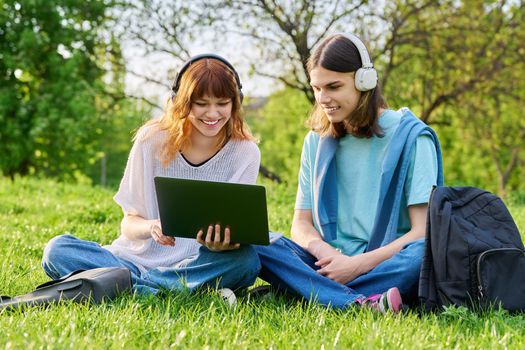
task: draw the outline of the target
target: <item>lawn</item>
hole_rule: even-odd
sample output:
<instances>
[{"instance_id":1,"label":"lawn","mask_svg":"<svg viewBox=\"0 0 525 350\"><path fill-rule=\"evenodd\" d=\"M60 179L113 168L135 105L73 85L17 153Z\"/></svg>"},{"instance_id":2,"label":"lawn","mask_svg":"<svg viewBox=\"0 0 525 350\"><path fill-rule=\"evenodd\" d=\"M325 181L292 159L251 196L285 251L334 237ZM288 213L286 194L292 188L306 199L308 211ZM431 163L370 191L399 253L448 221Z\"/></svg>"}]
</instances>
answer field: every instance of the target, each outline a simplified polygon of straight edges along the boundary
<instances>
[{"instance_id":1,"label":"lawn","mask_svg":"<svg viewBox=\"0 0 525 350\"><path fill-rule=\"evenodd\" d=\"M449 308L438 314L422 314L414 310L402 315L379 315L367 310L338 311L277 298L258 300L240 299L236 308L229 308L215 294L202 292L196 295L182 293L159 297L120 296L117 300L99 305L81 305L65 303L44 309L32 308L22 312L0 313L0 348L11 349L71 348L78 349L163 349L167 348L286 349L326 349L413 348L436 349L446 348L471 349L525 349L525 317L497 310L483 314L472 313L463 308ZM49 180L17 179L13 182L0 178L0 295L16 295L31 291L36 285L48 280L40 266L40 260L45 243L54 236L68 232L80 238L107 244L117 237L121 214L120 208L112 201L113 190L61 183ZM268 189L270 225L273 230L287 232L291 217L294 198L294 188L264 182ZM509 207L522 233L525 231L525 204L512 200Z\"/></svg>"}]
</instances>

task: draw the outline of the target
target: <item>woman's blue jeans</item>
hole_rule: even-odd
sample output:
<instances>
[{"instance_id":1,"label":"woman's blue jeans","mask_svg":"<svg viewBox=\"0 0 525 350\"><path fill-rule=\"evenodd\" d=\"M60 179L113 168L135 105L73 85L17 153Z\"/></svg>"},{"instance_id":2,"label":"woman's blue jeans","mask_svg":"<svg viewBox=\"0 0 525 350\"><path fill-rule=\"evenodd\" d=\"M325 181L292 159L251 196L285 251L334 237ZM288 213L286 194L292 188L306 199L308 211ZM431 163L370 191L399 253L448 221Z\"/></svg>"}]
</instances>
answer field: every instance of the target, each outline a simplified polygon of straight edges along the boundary
<instances>
[{"instance_id":1,"label":"woman's blue jeans","mask_svg":"<svg viewBox=\"0 0 525 350\"><path fill-rule=\"evenodd\" d=\"M98 243L81 240L71 235L60 235L50 240L44 250L42 266L47 275L53 279L57 279L76 270L84 270L102 267L125 267L130 270L134 289L140 294L156 294L159 289L178 290L186 289L192 291L202 287L239 289L248 287L254 283L260 270L260 264L259 259L252 246L244 246L236 250L221 252L213 252L204 247L200 247L198 255L184 260L180 264L170 267L160 267L141 272L133 263L115 256L108 250L102 247Z\"/></svg>"},{"instance_id":2,"label":"woman's blue jeans","mask_svg":"<svg viewBox=\"0 0 525 350\"><path fill-rule=\"evenodd\" d=\"M317 273L319 267L315 265L317 259L297 244L285 237L268 246L254 246L259 256L262 267L259 277L280 290L297 294L308 300L313 300L323 305L339 308L345 308L353 304L357 299L374 294L382 293L393 287L398 287L404 299L414 298L417 291L420 269L424 252L424 239L419 240L409 243L398 253L391 258L384 261L369 272L358 277L345 285L334 281Z\"/></svg>"}]
</instances>

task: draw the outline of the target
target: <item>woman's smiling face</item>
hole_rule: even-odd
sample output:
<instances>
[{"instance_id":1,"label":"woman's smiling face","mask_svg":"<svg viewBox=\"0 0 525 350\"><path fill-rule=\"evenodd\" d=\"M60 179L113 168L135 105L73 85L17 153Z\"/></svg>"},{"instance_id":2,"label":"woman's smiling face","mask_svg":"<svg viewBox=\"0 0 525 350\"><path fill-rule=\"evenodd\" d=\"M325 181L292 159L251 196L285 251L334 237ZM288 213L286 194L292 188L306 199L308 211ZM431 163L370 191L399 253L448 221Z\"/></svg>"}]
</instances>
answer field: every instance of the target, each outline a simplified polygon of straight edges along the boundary
<instances>
[{"instance_id":1,"label":"woman's smiling face","mask_svg":"<svg viewBox=\"0 0 525 350\"><path fill-rule=\"evenodd\" d=\"M318 66L310 71L310 84L313 88L316 102L322 108L330 122L333 124L341 122L349 118L358 105L361 94L362 93L355 88L354 77L355 72L344 73L333 71Z\"/></svg>"},{"instance_id":2,"label":"woman's smiling face","mask_svg":"<svg viewBox=\"0 0 525 350\"><path fill-rule=\"evenodd\" d=\"M192 101L192 105L189 118L195 130L202 136L212 138L218 137L219 133L227 123L231 117L232 111L232 102L231 98L218 98L214 96L209 96L205 95Z\"/></svg>"}]
</instances>

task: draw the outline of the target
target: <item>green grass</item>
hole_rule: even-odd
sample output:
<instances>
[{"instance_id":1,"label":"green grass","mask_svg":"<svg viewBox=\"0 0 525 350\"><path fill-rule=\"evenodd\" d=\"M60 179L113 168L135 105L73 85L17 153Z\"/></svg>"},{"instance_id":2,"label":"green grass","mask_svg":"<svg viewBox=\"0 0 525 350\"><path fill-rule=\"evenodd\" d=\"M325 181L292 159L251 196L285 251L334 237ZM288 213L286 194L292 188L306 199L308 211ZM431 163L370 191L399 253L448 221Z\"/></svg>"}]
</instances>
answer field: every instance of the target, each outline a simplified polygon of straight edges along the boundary
<instances>
[{"instance_id":1,"label":"green grass","mask_svg":"<svg viewBox=\"0 0 525 350\"><path fill-rule=\"evenodd\" d=\"M276 298L262 301L241 300L235 309L227 308L216 295L203 292L195 295L183 293L160 297L121 296L117 300L99 305L79 305L66 302L46 309L32 308L22 312L0 313L0 348L13 349L67 349L114 349L218 348L233 349L324 349L413 348L436 349L450 348L469 349L513 349L525 348L525 317L496 310L480 315L461 308L450 308L439 314L420 314L413 311L403 315L378 315L366 310L337 311ZM55 235L69 232L80 238L107 244L117 237L121 214L120 208L112 201L113 190L24 178L14 181L0 178L0 295L15 295L28 292L38 284L48 280L40 266L40 260L45 243ZM268 190L270 223L273 230L287 232L292 215L295 187L265 183ZM516 199L510 206L521 232L525 232L525 203Z\"/></svg>"}]
</instances>

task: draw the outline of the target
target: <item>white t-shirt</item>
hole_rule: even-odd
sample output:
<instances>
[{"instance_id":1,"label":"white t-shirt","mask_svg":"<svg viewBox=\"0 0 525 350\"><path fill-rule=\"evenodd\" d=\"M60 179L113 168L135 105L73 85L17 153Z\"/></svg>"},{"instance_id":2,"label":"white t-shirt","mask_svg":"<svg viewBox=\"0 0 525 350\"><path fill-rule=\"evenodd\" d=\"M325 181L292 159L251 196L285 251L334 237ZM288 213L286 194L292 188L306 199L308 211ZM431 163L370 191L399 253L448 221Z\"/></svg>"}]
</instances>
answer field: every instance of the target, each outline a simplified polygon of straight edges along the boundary
<instances>
[{"instance_id":1,"label":"white t-shirt","mask_svg":"<svg viewBox=\"0 0 525 350\"><path fill-rule=\"evenodd\" d=\"M229 140L221 150L205 163L199 166L194 166L190 164L178 153L166 167L161 163L159 150L167 136L165 131L150 129L159 127L154 125L140 132L130 152L126 168L118 191L114 197L115 201L121 206L124 212L138 215L146 219L158 219L159 216L153 178L157 176L224 182L251 184L256 182L260 164L260 152L255 142L244 140ZM103 247L110 251L116 256L131 262L144 272L152 268L171 267L183 260L196 255L200 246L195 239L177 237L175 246L162 246L150 238L143 240L131 240L121 234L111 245Z\"/></svg>"}]
</instances>

